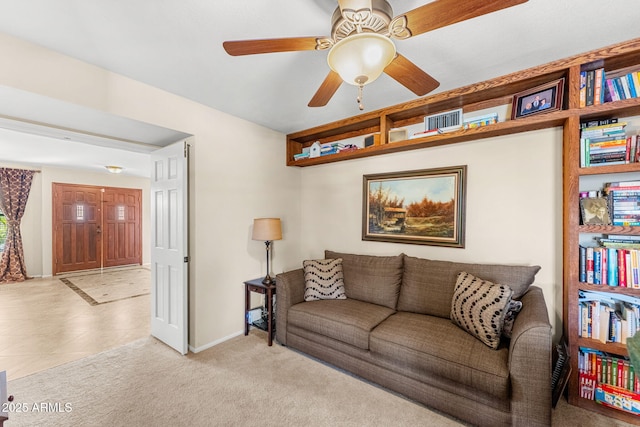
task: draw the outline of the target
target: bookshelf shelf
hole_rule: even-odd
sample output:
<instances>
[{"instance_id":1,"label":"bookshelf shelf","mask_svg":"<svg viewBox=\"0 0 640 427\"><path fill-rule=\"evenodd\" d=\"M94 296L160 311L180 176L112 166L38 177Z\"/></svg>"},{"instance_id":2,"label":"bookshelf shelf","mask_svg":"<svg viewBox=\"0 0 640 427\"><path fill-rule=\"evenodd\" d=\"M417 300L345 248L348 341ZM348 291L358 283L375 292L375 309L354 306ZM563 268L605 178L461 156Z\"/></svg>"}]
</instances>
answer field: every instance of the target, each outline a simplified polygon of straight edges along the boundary
<instances>
[{"instance_id":1,"label":"bookshelf shelf","mask_svg":"<svg viewBox=\"0 0 640 427\"><path fill-rule=\"evenodd\" d=\"M589 338L585 338L579 337L577 340L577 344L581 347L585 347L605 352L613 353L619 355L624 356L628 356L628 352L625 344L619 343L603 343L597 340Z\"/></svg>"},{"instance_id":2,"label":"bookshelf shelf","mask_svg":"<svg viewBox=\"0 0 640 427\"><path fill-rule=\"evenodd\" d=\"M625 287L614 286L602 285L595 285L587 283L580 282L577 288L579 290L595 291L606 292L614 294L624 294L629 295L640 298L640 289L629 288Z\"/></svg>"},{"instance_id":3,"label":"bookshelf shelf","mask_svg":"<svg viewBox=\"0 0 640 427\"><path fill-rule=\"evenodd\" d=\"M605 225L589 224L591 225L582 225L578 226L578 231L581 233L612 234L640 235L640 227L627 226Z\"/></svg>"},{"instance_id":4,"label":"bookshelf shelf","mask_svg":"<svg viewBox=\"0 0 640 427\"><path fill-rule=\"evenodd\" d=\"M639 420L637 416L630 414L617 410L609 408L598 403L592 400L584 399L577 396L571 396L570 394L569 403L575 406L578 406L603 415L611 417L612 416L612 412L616 413L615 418L628 423L633 424L637 424Z\"/></svg>"},{"instance_id":5,"label":"bookshelf shelf","mask_svg":"<svg viewBox=\"0 0 640 427\"><path fill-rule=\"evenodd\" d=\"M533 130L562 126L564 122L571 112L567 110L510 121L502 122L482 127L467 129L463 129L445 134L399 141L382 145L376 145L352 151L341 152L320 157L297 160L291 160L288 165L301 166L308 166L384 154L445 145L488 138Z\"/></svg>"},{"instance_id":6,"label":"bookshelf shelf","mask_svg":"<svg viewBox=\"0 0 640 427\"><path fill-rule=\"evenodd\" d=\"M582 176L589 175L596 175L616 173L623 173L640 171L640 163L628 163L630 164L614 165L595 166L583 168L579 168L578 174Z\"/></svg>"}]
</instances>

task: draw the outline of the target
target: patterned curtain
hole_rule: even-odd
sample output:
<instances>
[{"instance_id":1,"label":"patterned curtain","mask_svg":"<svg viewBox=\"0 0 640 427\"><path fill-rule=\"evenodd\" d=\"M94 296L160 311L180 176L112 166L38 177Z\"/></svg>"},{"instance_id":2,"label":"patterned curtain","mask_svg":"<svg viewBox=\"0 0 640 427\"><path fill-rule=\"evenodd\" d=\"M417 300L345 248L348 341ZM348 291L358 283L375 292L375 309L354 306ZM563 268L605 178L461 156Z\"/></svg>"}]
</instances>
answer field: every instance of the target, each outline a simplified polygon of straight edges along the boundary
<instances>
[{"instance_id":1,"label":"patterned curtain","mask_svg":"<svg viewBox=\"0 0 640 427\"><path fill-rule=\"evenodd\" d=\"M7 233L4 251L0 260L0 283L24 281L27 277L20 228L20 224L26 205L35 171L5 168L0 168L0 209L7 219Z\"/></svg>"}]
</instances>

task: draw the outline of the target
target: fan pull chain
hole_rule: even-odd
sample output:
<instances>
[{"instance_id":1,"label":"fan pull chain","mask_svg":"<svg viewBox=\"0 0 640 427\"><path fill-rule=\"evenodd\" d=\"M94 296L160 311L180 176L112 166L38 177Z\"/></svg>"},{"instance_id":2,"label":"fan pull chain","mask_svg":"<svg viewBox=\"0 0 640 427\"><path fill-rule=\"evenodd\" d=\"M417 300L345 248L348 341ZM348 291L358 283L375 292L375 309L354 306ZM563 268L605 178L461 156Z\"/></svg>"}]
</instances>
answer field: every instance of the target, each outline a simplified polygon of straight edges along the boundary
<instances>
[{"instance_id":1,"label":"fan pull chain","mask_svg":"<svg viewBox=\"0 0 640 427\"><path fill-rule=\"evenodd\" d=\"M364 110L364 106L362 102L363 98L363 86L362 84L358 86L358 92L357 101L359 109L360 111Z\"/></svg>"}]
</instances>

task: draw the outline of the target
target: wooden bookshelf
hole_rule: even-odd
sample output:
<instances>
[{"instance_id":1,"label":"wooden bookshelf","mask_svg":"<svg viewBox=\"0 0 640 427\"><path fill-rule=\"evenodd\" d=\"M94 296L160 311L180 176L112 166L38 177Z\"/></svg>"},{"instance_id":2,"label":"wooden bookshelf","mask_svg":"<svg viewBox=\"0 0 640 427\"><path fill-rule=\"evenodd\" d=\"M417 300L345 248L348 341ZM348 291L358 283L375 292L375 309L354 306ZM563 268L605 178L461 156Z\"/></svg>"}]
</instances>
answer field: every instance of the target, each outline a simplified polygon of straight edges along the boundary
<instances>
[{"instance_id":1,"label":"wooden bookshelf","mask_svg":"<svg viewBox=\"0 0 640 427\"><path fill-rule=\"evenodd\" d=\"M579 125L581 120L612 117L624 118L640 114L640 97L579 108L579 85L580 71L604 67L605 73L637 63L640 71L640 56L637 44L638 39L585 55L580 63L572 65L569 71L569 86L568 99L572 114L565 122L563 132L563 278L563 293L564 307L563 314L564 334L568 338L570 362L572 371L568 386L569 403L616 419L635 424L640 424L640 417L620 410L609 408L594 401L580 397L579 386L578 354L580 346L628 358L627 345L620 343L603 343L598 340L579 337L579 321L578 292L581 290L607 292L613 296L622 294L640 298L640 290L627 288L583 283L579 282L579 252L580 236L585 233L599 235L607 234L640 235L640 227L605 225L580 225L578 205L581 178L589 177L590 181L597 181L602 184L609 181L620 180L621 173L627 179L640 179L640 163L586 167L580 168L580 134ZM617 177L611 180L612 173Z\"/></svg>"},{"instance_id":2,"label":"wooden bookshelf","mask_svg":"<svg viewBox=\"0 0 640 427\"><path fill-rule=\"evenodd\" d=\"M542 129L565 126L567 117L585 118L598 117L614 112L621 115L632 115L640 113L640 98L629 99L605 104L579 108L578 95L580 67L589 66L593 67L602 66L610 70L625 67L639 62L636 57L640 52L640 42L639 38L500 77L388 107L293 133L287 135L286 165L304 167L415 149L420 149ZM423 122L425 116L462 107L464 114L494 107L510 105L514 94L561 78L565 78L565 97L563 110L502 122L484 127L457 131L445 134L393 142L388 142L388 130L400 128ZM321 143L335 142L357 137L364 137L373 134L379 134L379 144L354 151L338 153L311 159L294 160L294 155L317 141Z\"/></svg>"},{"instance_id":3,"label":"wooden bookshelf","mask_svg":"<svg viewBox=\"0 0 640 427\"><path fill-rule=\"evenodd\" d=\"M638 38L497 78L418 99L287 135L286 165L305 167L397 152L453 144L553 127L563 127L563 331L568 340L569 355L572 371L568 386L569 403L625 422L640 424L640 417L603 406L593 401L579 397L578 364L578 350L581 346L624 356L628 355L625 344L606 343L578 337L578 293L580 289L619 293L640 297L640 290L591 285L579 282L579 238L582 233L640 235L640 227L631 227L592 225L580 225L579 210L579 190L581 177L601 175L605 183L607 174L627 174L640 180L640 163L579 168L580 120L609 117L621 118L640 115L640 97L585 107L579 107L580 72L603 67L606 73L636 64L640 70L640 38ZM450 133L389 143L387 136L390 129L421 123L426 115L462 108L464 113L510 104L514 94L565 77L564 104L562 110L514 120L509 120L479 128L458 130ZM326 143L375 134L379 134L379 144L367 148L309 159L295 161L293 156L315 142Z\"/></svg>"}]
</instances>

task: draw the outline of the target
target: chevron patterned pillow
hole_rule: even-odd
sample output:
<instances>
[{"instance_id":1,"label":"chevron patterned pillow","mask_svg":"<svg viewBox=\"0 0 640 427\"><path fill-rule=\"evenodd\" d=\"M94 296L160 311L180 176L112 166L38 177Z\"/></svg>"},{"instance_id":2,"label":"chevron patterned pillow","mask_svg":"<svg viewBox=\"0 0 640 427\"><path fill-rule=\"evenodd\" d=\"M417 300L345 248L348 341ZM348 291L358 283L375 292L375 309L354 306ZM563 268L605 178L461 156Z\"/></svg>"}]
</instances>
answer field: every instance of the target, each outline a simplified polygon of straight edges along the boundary
<instances>
[{"instance_id":1,"label":"chevron patterned pillow","mask_svg":"<svg viewBox=\"0 0 640 427\"><path fill-rule=\"evenodd\" d=\"M307 260L303 261L303 266L305 281L305 286L304 301L310 301L333 299L346 299L342 263L342 257L335 259Z\"/></svg>"},{"instance_id":2,"label":"chevron patterned pillow","mask_svg":"<svg viewBox=\"0 0 640 427\"><path fill-rule=\"evenodd\" d=\"M509 286L497 284L483 280L465 272L458 274L452 302L450 317L454 323L493 349L497 349L500 342L506 312L513 293Z\"/></svg>"}]
</instances>

